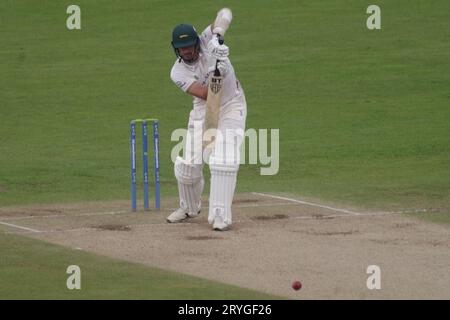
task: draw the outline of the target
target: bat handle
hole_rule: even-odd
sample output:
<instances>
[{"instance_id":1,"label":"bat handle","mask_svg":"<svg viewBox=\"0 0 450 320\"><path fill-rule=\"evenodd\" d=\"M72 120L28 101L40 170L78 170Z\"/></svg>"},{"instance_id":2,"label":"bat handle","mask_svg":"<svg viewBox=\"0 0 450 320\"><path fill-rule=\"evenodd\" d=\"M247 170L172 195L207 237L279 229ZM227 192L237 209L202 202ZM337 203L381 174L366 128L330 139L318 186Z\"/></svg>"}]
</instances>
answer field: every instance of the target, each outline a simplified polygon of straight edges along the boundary
<instances>
[{"instance_id":1,"label":"bat handle","mask_svg":"<svg viewBox=\"0 0 450 320\"><path fill-rule=\"evenodd\" d=\"M218 76L217 77L221 76L220 72L218 68L218 64L220 60L217 59L216 62L215 70L214 72L214 76Z\"/></svg>"},{"instance_id":2,"label":"bat handle","mask_svg":"<svg viewBox=\"0 0 450 320\"><path fill-rule=\"evenodd\" d=\"M214 76L221 76L220 71L218 69L218 62L221 60L217 59L216 62L215 70L214 72ZM222 35L218 34L217 35L218 41L221 46L224 42L224 37Z\"/></svg>"},{"instance_id":3,"label":"bat handle","mask_svg":"<svg viewBox=\"0 0 450 320\"><path fill-rule=\"evenodd\" d=\"M224 37L222 35L218 34L217 35L218 41L221 46L224 42Z\"/></svg>"}]
</instances>

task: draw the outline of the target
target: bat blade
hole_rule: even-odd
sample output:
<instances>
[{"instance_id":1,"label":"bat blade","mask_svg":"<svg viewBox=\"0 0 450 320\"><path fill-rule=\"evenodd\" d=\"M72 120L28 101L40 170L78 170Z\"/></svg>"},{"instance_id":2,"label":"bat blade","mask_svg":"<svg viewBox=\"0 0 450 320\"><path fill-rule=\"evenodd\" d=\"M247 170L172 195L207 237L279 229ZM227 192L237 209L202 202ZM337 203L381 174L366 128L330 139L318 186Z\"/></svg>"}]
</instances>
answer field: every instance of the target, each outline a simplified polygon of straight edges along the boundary
<instances>
[{"instance_id":1,"label":"bat blade","mask_svg":"<svg viewBox=\"0 0 450 320\"><path fill-rule=\"evenodd\" d=\"M205 125L205 131L212 128L216 129L218 125L218 121L219 115L222 92L222 87L223 77L214 75L211 78L208 88L208 93L206 106Z\"/></svg>"},{"instance_id":2,"label":"bat blade","mask_svg":"<svg viewBox=\"0 0 450 320\"><path fill-rule=\"evenodd\" d=\"M222 92L223 82L223 78L217 69L215 73L211 78L210 82L208 86L208 93L206 105L206 109L204 131L205 136L204 138L204 146L211 148L213 147L213 142L206 146L205 145L208 141L214 141L215 131L209 129L217 129L218 125Z\"/></svg>"},{"instance_id":3,"label":"bat blade","mask_svg":"<svg viewBox=\"0 0 450 320\"><path fill-rule=\"evenodd\" d=\"M220 106L222 94L223 81L223 77L218 69L219 60L216 60L216 65L214 73L211 77L208 87L208 93L207 98L205 119L204 128L204 133L203 144L204 148L208 148L212 149L214 145L214 140L215 138L219 120ZM219 43L223 45L224 41L222 36L217 35ZM212 142L206 145L208 141Z\"/></svg>"}]
</instances>

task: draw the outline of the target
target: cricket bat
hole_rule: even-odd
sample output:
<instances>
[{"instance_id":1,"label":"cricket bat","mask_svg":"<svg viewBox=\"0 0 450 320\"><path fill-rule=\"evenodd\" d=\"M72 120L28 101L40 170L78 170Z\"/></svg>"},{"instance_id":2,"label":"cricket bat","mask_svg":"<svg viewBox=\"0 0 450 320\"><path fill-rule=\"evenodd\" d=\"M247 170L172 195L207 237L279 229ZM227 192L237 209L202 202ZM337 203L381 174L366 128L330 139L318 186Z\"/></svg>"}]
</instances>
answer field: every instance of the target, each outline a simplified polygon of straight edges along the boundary
<instances>
[{"instance_id":1,"label":"cricket bat","mask_svg":"<svg viewBox=\"0 0 450 320\"><path fill-rule=\"evenodd\" d=\"M214 130L210 130L210 132L206 132L210 129L217 129L218 125L222 92L223 82L223 77L217 67L218 59L216 62L216 67L214 73L211 77L208 87L208 92L206 105L206 109L204 129L204 135L206 134L203 140L204 144L204 148L213 148L214 144L215 134ZM223 39L218 39L221 44L223 43Z\"/></svg>"}]
</instances>

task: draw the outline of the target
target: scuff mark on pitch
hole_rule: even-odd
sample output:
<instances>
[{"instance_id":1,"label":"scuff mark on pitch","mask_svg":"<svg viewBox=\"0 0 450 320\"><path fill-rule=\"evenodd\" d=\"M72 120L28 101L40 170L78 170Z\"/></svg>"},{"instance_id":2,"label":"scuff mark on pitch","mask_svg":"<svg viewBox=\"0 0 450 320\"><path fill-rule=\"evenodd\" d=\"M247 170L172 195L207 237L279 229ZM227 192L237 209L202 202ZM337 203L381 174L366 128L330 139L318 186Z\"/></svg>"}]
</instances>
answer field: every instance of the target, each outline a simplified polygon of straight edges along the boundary
<instances>
[{"instance_id":1,"label":"scuff mark on pitch","mask_svg":"<svg viewBox=\"0 0 450 320\"><path fill-rule=\"evenodd\" d=\"M235 199L234 201L233 199L233 204L244 203L256 203L262 201L259 199Z\"/></svg>"},{"instance_id":2,"label":"scuff mark on pitch","mask_svg":"<svg viewBox=\"0 0 450 320\"><path fill-rule=\"evenodd\" d=\"M105 231L131 231L131 229L130 227L126 225L116 224L107 224L103 225L93 226L93 228L94 228Z\"/></svg>"},{"instance_id":3,"label":"scuff mark on pitch","mask_svg":"<svg viewBox=\"0 0 450 320\"><path fill-rule=\"evenodd\" d=\"M254 220L266 221L267 220L274 220L287 219L288 217L288 215L282 214L277 214L273 215L268 215L252 217L251 219Z\"/></svg>"},{"instance_id":4,"label":"scuff mark on pitch","mask_svg":"<svg viewBox=\"0 0 450 320\"><path fill-rule=\"evenodd\" d=\"M350 235L359 234L360 232L356 230L350 230L348 231L322 231L324 232L316 231L300 231L300 232L311 235L318 236L345 236Z\"/></svg>"},{"instance_id":5,"label":"scuff mark on pitch","mask_svg":"<svg viewBox=\"0 0 450 320\"><path fill-rule=\"evenodd\" d=\"M189 240L218 240L222 239L221 237L207 236L187 236L186 239Z\"/></svg>"}]
</instances>

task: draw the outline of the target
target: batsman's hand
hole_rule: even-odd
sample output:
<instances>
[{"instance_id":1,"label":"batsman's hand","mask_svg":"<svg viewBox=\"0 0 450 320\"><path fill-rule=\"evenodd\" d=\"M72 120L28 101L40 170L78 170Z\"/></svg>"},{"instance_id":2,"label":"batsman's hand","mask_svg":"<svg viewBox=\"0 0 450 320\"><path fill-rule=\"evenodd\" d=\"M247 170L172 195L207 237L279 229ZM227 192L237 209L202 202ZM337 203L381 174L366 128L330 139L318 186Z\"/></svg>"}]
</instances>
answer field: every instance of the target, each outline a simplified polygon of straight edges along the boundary
<instances>
[{"instance_id":1,"label":"batsman's hand","mask_svg":"<svg viewBox=\"0 0 450 320\"><path fill-rule=\"evenodd\" d=\"M228 46L219 43L219 40L217 36L213 36L213 38L209 41L208 46L208 50L210 54L210 55L219 60L222 60L228 57L229 53L229 49Z\"/></svg>"},{"instance_id":2,"label":"batsman's hand","mask_svg":"<svg viewBox=\"0 0 450 320\"><path fill-rule=\"evenodd\" d=\"M217 61L217 69L219 70L221 76L224 77L226 76L229 70L229 60L230 59L226 58L225 59ZM208 72L213 73L214 73L216 66L216 65L214 65L208 68Z\"/></svg>"}]
</instances>

